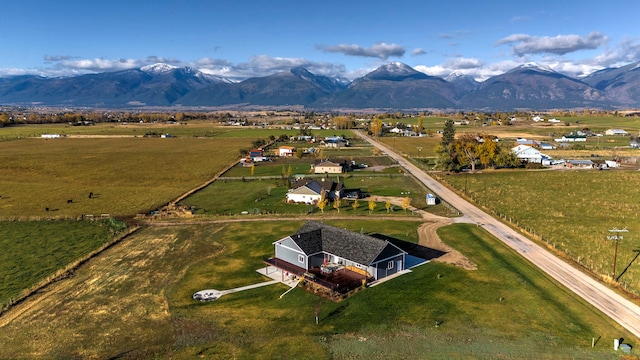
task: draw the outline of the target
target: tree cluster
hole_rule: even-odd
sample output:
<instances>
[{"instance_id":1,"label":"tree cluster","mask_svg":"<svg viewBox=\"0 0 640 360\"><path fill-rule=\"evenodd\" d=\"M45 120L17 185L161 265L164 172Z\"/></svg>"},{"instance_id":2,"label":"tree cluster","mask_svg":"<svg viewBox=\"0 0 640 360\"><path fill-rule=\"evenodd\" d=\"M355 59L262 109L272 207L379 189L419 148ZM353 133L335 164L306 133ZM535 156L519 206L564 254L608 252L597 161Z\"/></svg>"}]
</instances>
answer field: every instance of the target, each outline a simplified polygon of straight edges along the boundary
<instances>
[{"instance_id":1,"label":"tree cluster","mask_svg":"<svg viewBox=\"0 0 640 360\"><path fill-rule=\"evenodd\" d=\"M477 165L486 168L512 167L519 166L520 162L511 150L509 146L505 146L498 142L496 137L488 134L478 134L466 133L456 138L455 131L452 120L446 120L443 132L442 140L436 149L437 156L436 165L439 169L453 171L460 171L465 168L475 171Z\"/></svg>"}]
</instances>

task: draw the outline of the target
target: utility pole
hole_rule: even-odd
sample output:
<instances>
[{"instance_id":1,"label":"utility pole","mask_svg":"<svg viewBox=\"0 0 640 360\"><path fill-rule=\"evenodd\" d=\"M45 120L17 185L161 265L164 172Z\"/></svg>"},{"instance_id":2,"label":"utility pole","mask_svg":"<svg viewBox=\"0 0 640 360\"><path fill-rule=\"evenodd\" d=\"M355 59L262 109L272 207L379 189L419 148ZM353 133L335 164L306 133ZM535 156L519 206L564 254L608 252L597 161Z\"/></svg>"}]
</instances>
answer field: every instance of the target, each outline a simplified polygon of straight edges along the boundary
<instances>
[{"instance_id":1,"label":"utility pole","mask_svg":"<svg viewBox=\"0 0 640 360\"><path fill-rule=\"evenodd\" d=\"M613 267L613 273L612 278L615 282L616 276L616 265L617 259L618 245L618 241L623 239L623 236L618 234L629 231L625 228L621 229L618 229L614 227L608 231L612 233L615 235L611 235L607 236L608 241L609 240L614 240L615 242L614 258Z\"/></svg>"}]
</instances>

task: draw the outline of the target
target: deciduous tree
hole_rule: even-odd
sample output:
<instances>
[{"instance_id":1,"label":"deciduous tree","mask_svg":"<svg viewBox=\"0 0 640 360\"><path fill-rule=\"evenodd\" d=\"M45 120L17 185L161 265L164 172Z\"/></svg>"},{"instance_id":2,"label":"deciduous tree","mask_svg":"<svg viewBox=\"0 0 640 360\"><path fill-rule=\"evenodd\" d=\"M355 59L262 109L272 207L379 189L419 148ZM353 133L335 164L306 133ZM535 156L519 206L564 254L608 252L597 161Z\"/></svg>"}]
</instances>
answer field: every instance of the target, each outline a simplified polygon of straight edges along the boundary
<instances>
[{"instance_id":1,"label":"deciduous tree","mask_svg":"<svg viewBox=\"0 0 640 360\"><path fill-rule=\"evenodd\" d=\"M411 199L408 197L404 197L402 200L401 206L402 208L405 212L405 214L408 208L409 208L411 203Z\"/></svg>"},{"instance_id":2,"label":"deciduous tree","mask_svg":"<svg viewBox=\"0 0 640 360\"><path fill-rule=\"evenodd\" d=\"M342 204L342 201L340 197L336 197L333 202L333 206L335 210L336 209L339 214L340 212L340 208Z\"/></svg>"},{"instance_id":3,"label":"deciduous tree","mask_svg":"<svg viewBox=\"0 0 640 360\"><path fill-rule=\"evenodd\" d=\"M369 213L371 214L375 209L377 205L375 201L375 197L374 196L370 196L368 201L368 205Z\"/></svg>"},{"instance_id":4,"label":"deciduous tree","mask_svg":"<svg viewBox=\"0 0 640 360\"><path fill-rule=\"evenodd\" d=\"M326 208L328 201L325 196L324 191L323 192L319 201L318 200L317 207L322 211L320 212L324 213L324 209Z\"/></svg>"},{"instance_id":5,"label":"deciduous tree","mask_svg":"<svg viewBox=\"0 0 640 360\"><path fill-rule=\"evenodd\" d=\"M358 211L357 210L359 206L359 200L357 198L353 201L352 205L351 205L354 210L354 213Z\"/></svg>"}]
</instances>

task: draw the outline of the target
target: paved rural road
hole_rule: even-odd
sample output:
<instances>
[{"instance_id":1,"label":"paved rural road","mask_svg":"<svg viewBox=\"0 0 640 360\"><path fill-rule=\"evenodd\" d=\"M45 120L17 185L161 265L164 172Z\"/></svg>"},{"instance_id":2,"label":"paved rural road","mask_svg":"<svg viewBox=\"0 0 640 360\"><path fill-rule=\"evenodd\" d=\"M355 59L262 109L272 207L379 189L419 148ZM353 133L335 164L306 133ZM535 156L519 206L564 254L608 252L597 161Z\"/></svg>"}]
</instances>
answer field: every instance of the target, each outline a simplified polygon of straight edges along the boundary
<instances>
[{"instance_id":1,"label":"paved rural road","mask_svg":"<svg viewBox=\"0 0 640 360\"><path fill-rule=\"evenodd\" d=\"M545 249L468 202L429 176L423 171L399 155L383 144L360 132L356 131L359 136L384 152L399 163L402 167L439 196L464 214L462 221L478 224L496 237L515 250L525 258L552 277L557 281L581 297L625 328L640 339L640 307L600 283L557 257Z\"/></svg>"}]
</instances>

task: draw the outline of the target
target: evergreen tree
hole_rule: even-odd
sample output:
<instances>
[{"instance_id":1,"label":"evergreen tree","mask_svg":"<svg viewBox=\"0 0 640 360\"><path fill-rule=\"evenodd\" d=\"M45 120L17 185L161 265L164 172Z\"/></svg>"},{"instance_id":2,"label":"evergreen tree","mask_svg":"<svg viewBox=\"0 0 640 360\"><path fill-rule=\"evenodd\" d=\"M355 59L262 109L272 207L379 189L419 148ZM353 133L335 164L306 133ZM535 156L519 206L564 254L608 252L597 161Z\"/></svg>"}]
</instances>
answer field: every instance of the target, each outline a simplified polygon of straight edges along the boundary
<instances>
[{"instance_id":1,"label":"evergreen tree","mask_svg":"<svg viewBox=\"0 0 640 360\"><path fill-rule=\"evenodd\" d=\"M449 119L445 121L444 128L442 136L441 144L443 148L447 148L454 142L455 138L455 131L454 124L453 120Z\"/></svg>"}]
</instances>

